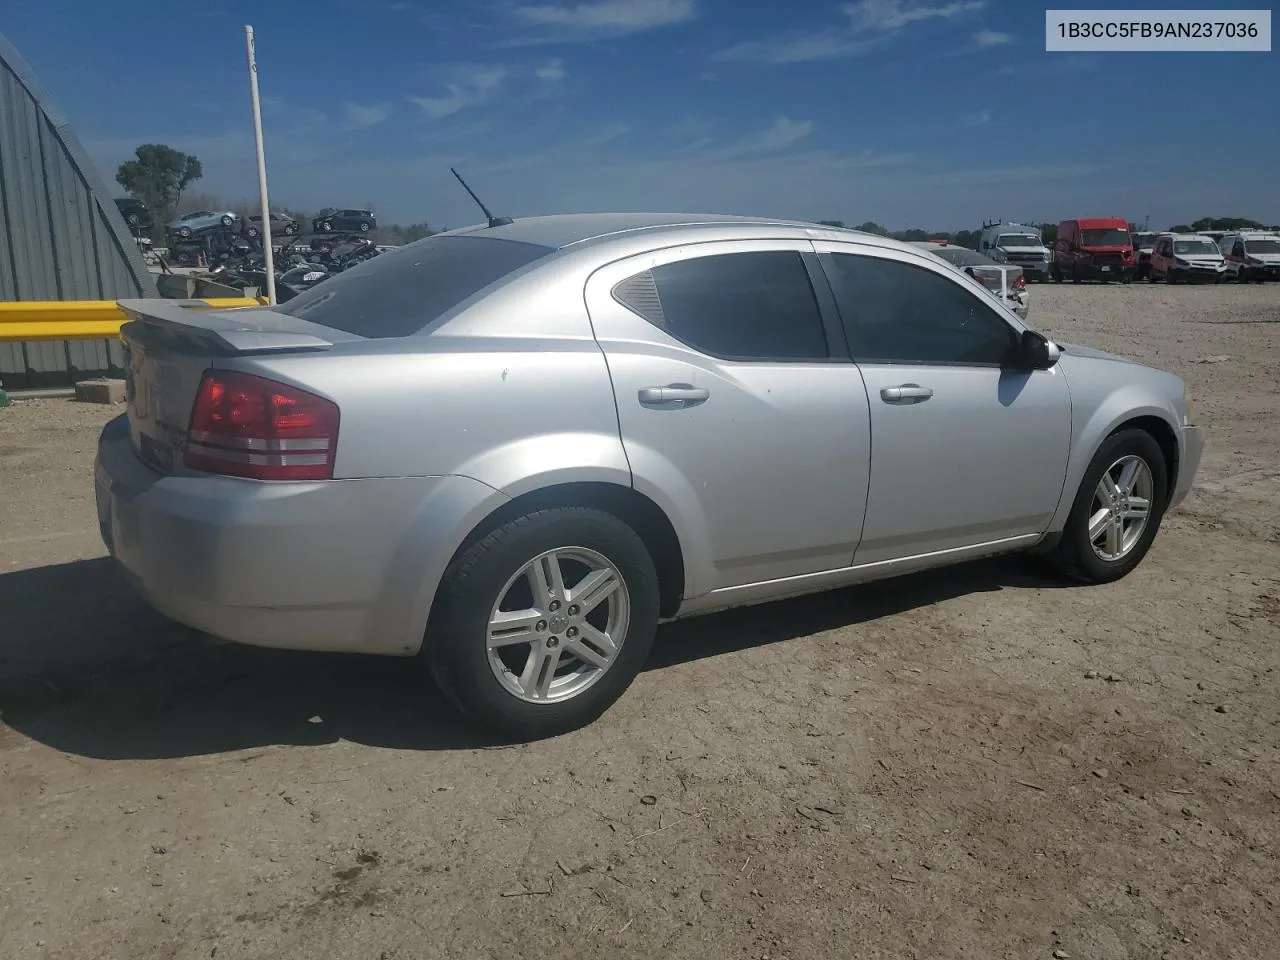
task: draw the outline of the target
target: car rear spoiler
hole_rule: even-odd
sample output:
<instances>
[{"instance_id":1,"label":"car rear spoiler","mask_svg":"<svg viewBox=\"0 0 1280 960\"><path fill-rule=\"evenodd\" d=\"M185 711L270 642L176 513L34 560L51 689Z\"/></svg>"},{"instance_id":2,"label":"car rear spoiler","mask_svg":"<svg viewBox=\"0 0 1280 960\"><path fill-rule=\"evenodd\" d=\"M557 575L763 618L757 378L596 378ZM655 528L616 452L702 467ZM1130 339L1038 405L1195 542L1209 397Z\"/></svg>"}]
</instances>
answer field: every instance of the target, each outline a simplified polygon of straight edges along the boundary
<instances>
[{"instance_id":1,"label":"car rear spoiler","mask_svg":"<svg viewBox=\"0 0 1280 960\"><path fill-rule=\"evenodd\" d=\"M214 309L200 300L144 299L117 300L117 306L131 319L121 328L124 334L134 323L198 341L222 352L241 354L269 352L327 350L333 346L332 332L323 326L266 308Z\"/></svg>"}]
</instances>

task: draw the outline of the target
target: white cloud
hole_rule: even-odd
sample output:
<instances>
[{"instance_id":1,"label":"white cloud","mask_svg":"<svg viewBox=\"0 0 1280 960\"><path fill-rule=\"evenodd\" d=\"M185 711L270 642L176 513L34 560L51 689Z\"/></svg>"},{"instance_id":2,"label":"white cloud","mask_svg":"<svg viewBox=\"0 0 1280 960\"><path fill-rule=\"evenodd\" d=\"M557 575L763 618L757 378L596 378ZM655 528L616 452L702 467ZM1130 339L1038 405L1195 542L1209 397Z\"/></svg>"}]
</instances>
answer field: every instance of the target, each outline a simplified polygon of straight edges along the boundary
<instances>
[{"instance_id":1,"label":"white cloud","mask_svg":"<svg viewBox=\"0 0 1280 960\"><path fill-rule=\"evenodd\" d=\"M980 47L986 48L1011 44L1015 40L1012 34L986 29L984 29L973 35L974 42Z\"/></svg>"},{"instance_id":2,"label":"white cloud","mask_svg":"<svg viewBox=\"0 0 1280 960\"><path fill-rule=\"evenodd\" d=\"M594 39L620 36L684 22L694 18L697 12L694 0L599 0L599 2L516 6L513 11L516 18L524 24L535 27L554 29L556 33L554 37L542 38L549 42L553 39Z\"/></svg>"},{"instance_id":3,"label":"white cloud","mask_svg":"<svg viewBox=\"0 0 1280 960\"><path fill-rule=\"evenodd\" d=\"M716 62L743 62L776 65L836 59L855 55L880 44L882 39L860 39L843 30L831 28L811 33L795 33L771 40L742 42L716 52L710 58Z\"/></svg>"},{"instance_id":4,"label":"white cloud","mask_svg":"<svg viewBox=\"0 0 1280 960\"><path fill-rule=\"evenodd\" d=\"M860 0L843 8L853 30L873 32L891 32L899 30L912 23L933 19L952 19L963 14L980 10L986 5L986 0L954 0L943 4L909 3L904 0Z\"/></svg>"},{"instance_id":5,"label":"white cloud","mask_svg":"<svg viewBox=\"0 0 1280 960\"><path fill-rule=\"evenodd\" d=\"M882 44L911 24L929 20L948 20L982 9L987 0L956 0L941 4L906 3L902 0L860 0L841 8L847 22L811 31L797 31L766 40L742 42L716 52L710 59L719 62L747 62L772 65L828 60L854 56Z\"/></svg>"},{"instance_id":6,"label":"white cloud","mask_svg":"<svg viewBox=\"0 0 1280 960\"><path fill-rule=\"evenodd\" d=\"M534 71L536 77L541 80L548 82L558 82L564 80L567 75L562 59L553 59Z\"/></svg>"},{"instance_id":7,"label":"white cloud","mask_svg":"<svg viewBox=\"0 0 1280 960\"><path fill-rule=\"evenodd\" d=\"M974 127L983 125L990 122L992 115L988 110L969 112L961 114L960 120L962 124L967 127Z\"/></svg>"},{"instance_id":8,"label":"white cloud","mask_svg":"<svg viewBox=\"0 0 1280 960\"><path fill-rule=\"evenodd\" d=\"M426 97L412 96L407 99L422 110L428 119L434 120L449 116L487 100L496 94L508 74L503 66L470 64L454 67L450 72L451 79L443 85L448 92L446 96Z\"/></svg>"},{"instance_id":9,"label":"white cloud","mask_svg":"<svg viewBox=\"0 0 1280 960\"><path fill-rule=\"evenodd\" d=\"M756 154L771 153L782 150L809 136L814 130L814 123L808 120L796 121L786 117L779 117L766 129L739 142L714 153L716 159L725 159Z\"/></svg>"},{"instance_id":10,"label":"white cloud","mask_svg":"<svg viewBox=\"0 0 1280 960\"><path fill-rule=\"evenodd\" d=\"M364 129L382 124L391 115L392 109L388 104L365 104L347 103L344 108L343 123L344 128L355 130Z\"/></svg>"}]
</instances>

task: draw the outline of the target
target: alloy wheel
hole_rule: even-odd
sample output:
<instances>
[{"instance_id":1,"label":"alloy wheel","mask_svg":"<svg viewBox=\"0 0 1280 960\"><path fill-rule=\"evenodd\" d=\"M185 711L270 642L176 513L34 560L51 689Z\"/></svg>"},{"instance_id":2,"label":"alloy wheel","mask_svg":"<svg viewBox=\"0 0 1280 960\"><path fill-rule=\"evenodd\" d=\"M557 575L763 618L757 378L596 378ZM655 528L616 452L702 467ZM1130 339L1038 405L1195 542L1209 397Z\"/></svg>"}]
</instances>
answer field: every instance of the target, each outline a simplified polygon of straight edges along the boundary
<instances>
[{"instance_id":1,"label":"alloy wheel","mask_svg":"<svg viewBox=\"0 0 1280 960\"><path fill-rule=\"evenodd\" d=\"M489 663L495 677L509 694L529 703L563 702L581 694L604 676L616 660L625 640L630 620L630 595L619 569L601 553L582 547L561 547L535 557L507 581L490 613L486 640Z\"/></svg>"},{"instance_id":2,"label":"alloy wheel","mask_svg":"<svg viewBox=\"0 0 1280 960\"><path fill-rule=\"evenodd\" d=\"M1153 476L1148 464L1139 456L1127 455L1114 462L1102 475L1093 496L1088 527L1088 536L1095 555L1104 561L1115 562L1127 556L1140 541L1150 519L1154 488Z\"/></svg>"}]
</instances>

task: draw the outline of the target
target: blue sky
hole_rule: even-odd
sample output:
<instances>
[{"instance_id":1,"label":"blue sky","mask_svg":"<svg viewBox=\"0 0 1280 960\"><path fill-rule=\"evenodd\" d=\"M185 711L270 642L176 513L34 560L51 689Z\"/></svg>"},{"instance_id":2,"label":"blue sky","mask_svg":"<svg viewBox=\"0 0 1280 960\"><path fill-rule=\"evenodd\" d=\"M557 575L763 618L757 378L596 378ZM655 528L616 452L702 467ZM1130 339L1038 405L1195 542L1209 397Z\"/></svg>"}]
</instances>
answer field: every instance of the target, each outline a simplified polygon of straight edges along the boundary
<instances>
[{"instance_id":1,"label":"blue sky","mask_svg":"<svg viewBox=\"0 0 1280 960\"><path fill-rule=\"evenodd\" d=\"M477 213L447 171L456 164L496 214L518 216L567 211L644 210L727 212L958 230L992 216L1053 220L1071 216L1118 215L1160 226L1205 215L1239 215L1280 222L1280 191L1266 181L1280 166L1280 65L1275 54L1049 54L1044 51L1044 5L1022 0L571 0L312 0L302 3L207 0L191 5L95 0L0 0L0 25L55 97L106 179L139 142L163 142L200 156L206 177L197 187L234 201L257 193L242 25L255 25L273 201L303 208L373 204L384 220L454 226L477 221ZM1131 8L1176 6L1130 1Z\"/></svg>"}]
</instances>

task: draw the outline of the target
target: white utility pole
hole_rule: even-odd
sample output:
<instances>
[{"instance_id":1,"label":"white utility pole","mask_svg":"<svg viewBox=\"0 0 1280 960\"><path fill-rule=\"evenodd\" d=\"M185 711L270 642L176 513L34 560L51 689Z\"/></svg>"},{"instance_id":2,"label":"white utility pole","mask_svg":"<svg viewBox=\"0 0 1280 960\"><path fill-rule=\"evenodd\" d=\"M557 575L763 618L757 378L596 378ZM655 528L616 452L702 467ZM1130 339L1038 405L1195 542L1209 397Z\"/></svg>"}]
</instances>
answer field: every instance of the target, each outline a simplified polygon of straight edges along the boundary
<instances>
[{"instance_id":1,"label":"white utility pole","mask_svg":"<svg viewBox=\"0 0 1280 960\"><path fill-rule=\"evenodd\" d=\"M276 304L275 276L265 158L260 106L254 35L252 26L246 25L245 30L255 137L262 221L261 234L264 250L268 302L272 305Z\"/></svg>"}]
</instances>

